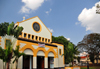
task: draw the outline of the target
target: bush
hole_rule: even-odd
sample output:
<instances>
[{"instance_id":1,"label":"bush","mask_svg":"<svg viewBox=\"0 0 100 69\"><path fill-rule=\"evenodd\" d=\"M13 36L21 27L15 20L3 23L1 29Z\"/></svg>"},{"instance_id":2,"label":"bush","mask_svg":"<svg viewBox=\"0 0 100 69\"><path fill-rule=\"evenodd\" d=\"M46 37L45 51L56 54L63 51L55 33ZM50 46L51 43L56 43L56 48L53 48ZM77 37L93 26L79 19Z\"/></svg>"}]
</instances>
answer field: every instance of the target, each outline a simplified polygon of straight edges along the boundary
<instances>
[{"instance_id":1,"label":"bush","mask_svg":"<svg viewBox=\"0 0 100 69\"><path fill-rule=\"evenodd\" d=\"M72 67L72 65L69 65L69 67Z\"/></svg>"}]
</instances>

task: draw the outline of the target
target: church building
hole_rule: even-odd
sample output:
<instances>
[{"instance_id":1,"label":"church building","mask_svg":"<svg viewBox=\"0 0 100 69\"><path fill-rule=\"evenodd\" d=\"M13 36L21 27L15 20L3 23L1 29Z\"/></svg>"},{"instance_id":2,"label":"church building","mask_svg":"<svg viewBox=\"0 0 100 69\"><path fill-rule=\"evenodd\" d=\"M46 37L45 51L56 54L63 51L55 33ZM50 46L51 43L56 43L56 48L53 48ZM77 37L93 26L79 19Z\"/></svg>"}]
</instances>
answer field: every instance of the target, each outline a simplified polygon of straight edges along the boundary
<instances>
[{"instance_id":1,"label":"church building","mask_svg":"<svg viewBox=\"0 0 100 69\"><path fill-rule=\"evenodd\" d=\"M52 40L52 33L50 31L44 24L40 19L38 16L36 16L31 18L24 20L26 19L22 20L24 21L18 22L14 25L22 26L24 28L21 35L19 37L16 43L16 45L19 45L20 46L20 50L18 51L23 52L27 55L25 56L21 56L18 61L18 69L64 69L64 64L65 66L64 60L64 56L61 55L64 54L64 46L61 44L57 43L53 43ZM15 64L17 63L15 63L11 65L12 69L15 69L16 68ZM3 63L0 59L0 69L2 69L2 66L1 66ZM0 40L2 40L2 36L0 39ZM2 41L1 41L1 45L2 45Z\"/></svg>"}]
</instances>

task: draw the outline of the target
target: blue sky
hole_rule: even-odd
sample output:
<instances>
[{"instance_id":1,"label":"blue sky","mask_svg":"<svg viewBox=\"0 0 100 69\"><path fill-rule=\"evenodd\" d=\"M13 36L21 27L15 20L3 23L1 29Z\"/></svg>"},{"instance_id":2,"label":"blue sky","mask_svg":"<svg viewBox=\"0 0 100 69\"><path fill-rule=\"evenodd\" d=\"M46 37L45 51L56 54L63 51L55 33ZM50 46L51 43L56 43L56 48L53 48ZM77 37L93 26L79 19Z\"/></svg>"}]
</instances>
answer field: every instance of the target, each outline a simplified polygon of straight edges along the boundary
<instances>
[{"instance_id":1,"label":"blue sky","mask_svg":"<svg viewBox=\"0 0 100 69\"><path fill-rule=\"evenodd\" d=\"M95 5L100 3L99 0L0 0L0 23L4 22L8 22L11 23L13 21L15 23L18 21L22 21L24 16L25 16L26 19L36 16L38 16L43 22L52 32L53 35L56 36L63 36L70 39L70 41L74 43L76 46L78 42L81 41L84 36L84 35L88 34L92 32L100 33L99 29L100 23L99 24L100 20L100 14L97 14L95 13L96 11Z\"/></svg>"}]
</instances>

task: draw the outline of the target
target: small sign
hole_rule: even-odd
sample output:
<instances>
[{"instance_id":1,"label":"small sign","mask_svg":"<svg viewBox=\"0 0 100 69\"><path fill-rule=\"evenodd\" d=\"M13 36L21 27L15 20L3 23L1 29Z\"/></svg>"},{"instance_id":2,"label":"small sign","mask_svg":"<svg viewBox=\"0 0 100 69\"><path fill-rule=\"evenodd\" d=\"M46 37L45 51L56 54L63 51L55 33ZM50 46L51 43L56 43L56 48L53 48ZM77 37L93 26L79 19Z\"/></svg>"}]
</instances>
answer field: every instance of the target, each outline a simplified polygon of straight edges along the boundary
<instances>
[{"instance_id":1,"label":"small sign","mask_svg":"<svg viewBox=\"0 0 100 69\"><path fill-rule=\"evenodd\" d=\"M54 58L50 58L50 64L54 64Z\"/></svg>"},{"instance_id":2,"label":"small sign","mask_svg":"<svg viewBox=\"0 0 100 69\"><path fill-rule=\"evenodd\" d=\"M45 47L45 44L38 43L38 46L41 47Z\"/></svg>"}]
</instances>

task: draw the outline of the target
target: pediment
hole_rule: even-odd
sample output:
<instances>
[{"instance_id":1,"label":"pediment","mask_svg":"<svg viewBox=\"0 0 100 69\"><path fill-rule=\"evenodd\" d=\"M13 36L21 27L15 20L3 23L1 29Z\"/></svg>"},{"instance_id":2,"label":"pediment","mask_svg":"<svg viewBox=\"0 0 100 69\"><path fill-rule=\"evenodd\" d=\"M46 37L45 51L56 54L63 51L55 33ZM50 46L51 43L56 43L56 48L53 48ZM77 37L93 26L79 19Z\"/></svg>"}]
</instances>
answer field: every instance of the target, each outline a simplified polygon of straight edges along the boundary
<instances>
[{"instance_id":1,"label":"pediment","mask_svg":"<svg viewBox=\"0 0 100 69\"><path fill-rule=\"evenodd\" d=\"M40 19L38 16L37 16L30 18L20 22L17 22L16 25L21 26L24 28L22 32L24 34L25 33L26 34L30 34L31 37L31 35L38 36L38 40L39 38L39 37L49 40L51 43L51 39L52 33L50 31ZM29 36L27 35L26 35L27 37ZM23 36L24 36L24 35L23 34Z\"/></svg>"}]
</instances>

